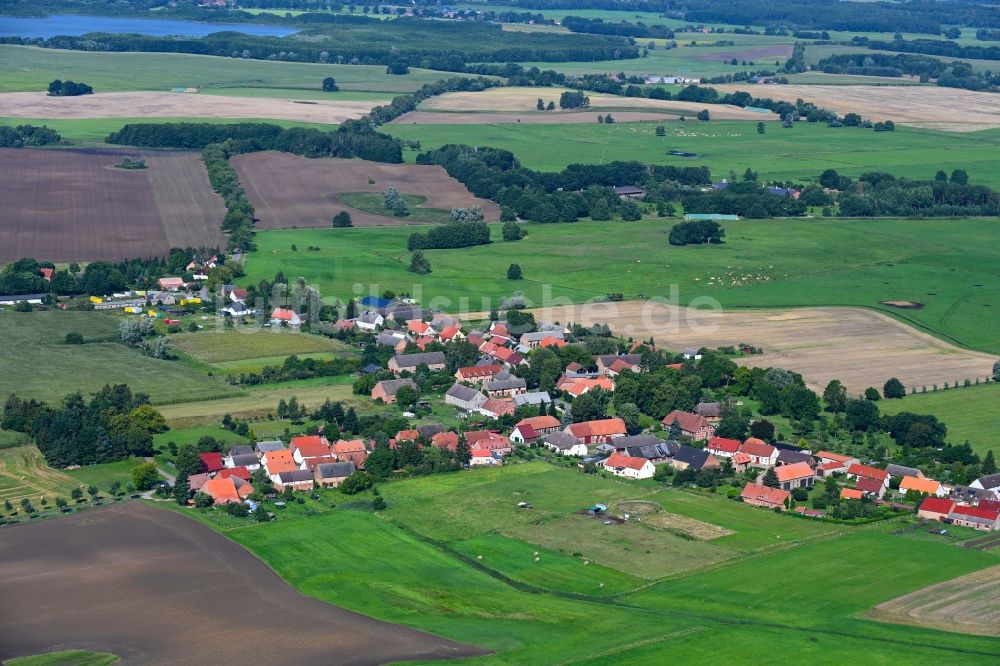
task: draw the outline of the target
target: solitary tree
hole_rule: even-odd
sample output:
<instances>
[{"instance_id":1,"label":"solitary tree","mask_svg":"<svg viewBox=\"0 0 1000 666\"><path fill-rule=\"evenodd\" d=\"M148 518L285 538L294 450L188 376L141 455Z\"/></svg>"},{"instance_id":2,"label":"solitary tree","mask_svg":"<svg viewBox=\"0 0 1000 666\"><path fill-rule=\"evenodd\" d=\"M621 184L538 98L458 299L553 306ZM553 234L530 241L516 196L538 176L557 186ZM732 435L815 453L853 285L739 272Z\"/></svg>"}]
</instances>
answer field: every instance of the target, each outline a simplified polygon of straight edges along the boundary
<instances>
[{"instance_id":1,"label":"solitary tree","mask_svg":"<svg viewBox=\"0 0 1000 666\"><path fill-rule=\"evenodd\" d=\"M757 127L757 133L762 135L765 134L766 129L765 128L765 124L762 122L758 122Z\"/></svg>"},{"instance_id":2,"label":"solitary tree","mask_svg":"<svg viewBox=\"0 0 1000 666\"><path fill-rule=\"evenodd\" d=\"M339 89L334 78L332 77L325 77L322 82L322 90L325 92L337 92Z\"/></svg>"},{"instance_id":3,"label":"solitary tree","mask_svg":"<svg viewBox=\"0 0 1000 666\"><path fill-rule=\"evenodd\" d=\"M343 228L352 227L353 223L350 214L346 211L340 211L332 219L332 226L336 228Z\"/></svg>"},{"instance_id":4,"label":"solitary tree","mask_svg":"<svg viewBox=\"0 0 1000 666\"><path fill-rule=\"evenodd\" d=\"M701 121L710 121L710 116L708 109L703 109L697 113L696 118Z\"/></svg>"},{"instance_id":5,"label":"solitary tree","mask_svg":"<svg viewBox=\"0 0 1000 666\"><path fill-rule=\"evenodd\" d=\"M878 390L873 387L870 387L864 390L864 399L872 402L880 400L880 396Z\"/></svg>"},{"instance_id":6,"label":"solitary tree","mask_svg":"<svg viewBox=\"0 0 1000 666\"><path fill-rule=\"evenodd\" d=\"M898 378L893 377L886 381L883 388L883 396L888 399L904 398L906 392L905 387Z\"/></svg>"},{"instance_id":7,"label":"solitary tree","mask_svg":"<svg viewBox=\"0 0 1000 666\"><path fill-rule=\"evenodd\" d=\"M516 263L510 265L507 271L507 280L520 280L523 278L522 271L521 267Z\"/></svg>"},{"instance_id":8,"label":"solitary tree","mask_svg":"<svg viewBox=\"0 0 1000 666\"><path fill-rule=\"evenodd\" d=\"M963 169L957 169L953 170L949 181L953 184L965 185L968 184L968 176L967 172Z\"/></svg>"},{"instance_id":9,"label":"solitary tree","mask_svg":"<svg viewBox=\"0 0 1000 666\"><path fill-rule=\"evenodd\" d=\"M550 100L546 106L546 111L551 111L555 110L555 102L551 100Z\"/></svg>"},{"instance_id":10,"label":"solitary tree","mask_svg":"<svg viewBox=\"0 0 1000 666\"><path fill-rule=\"evenodd\" d=\"M846 409L847 401L847 390L839 380L831 380L826 387L823 393L823 399L826 411L834 413L842 412Z\"/></svg>"},{"instance_id":11,"label":"solitary tree","mask_svg":"<svg viewBox=\"0 0 1000 666\"><path fill-rule=\"evenodd\" d=\"M658 136L665 136L666 132L666 128L662 125L658 125L655 129L655 135Z\"/></svg>"},{"instance_id":12,"label":"solitary tree","mask_svg":"<svg viewBox=\"0 0 1000 666\"><path fill-rule=\"evenodd\" d=\"M522 230L516 222L512 221L506 221L502 228L502 236L504 241L515 241L520 240L523 236Z\"/></svg>"},{"instance_id":13,"label":"solitary tree","mask_svg":"<svg viewBox=\"0 0 1000 666\"><path fill-rule=\"evenodd\" d=\"M536 105L536 109L539 111L544 111L545 109L545 104L542 98L538 98L537 101Z\"/></svg>"},{"instance_id":14,"label":"solitary tree","mask_svg":"<svg viewBox=\"0 0 1000 666\"><path fill-rule=\"evenodd\" d=\"M762 481L762 485L773 488L780 488L780 482L775 471L774 467L769 467L763 476Z\"/></svg>"},{"instance_id":15,"label":"solitary tree","mask_svg":"<svg viewBox=\"0 0 1000 666\"><path fill-rule=\"evenodd\" d=\"M431 267L430 263L421 250L416 250L411 253L411 260L409 268L410 271L421 275L428 274L431 272Z\"/></svg>"}]
</instances>

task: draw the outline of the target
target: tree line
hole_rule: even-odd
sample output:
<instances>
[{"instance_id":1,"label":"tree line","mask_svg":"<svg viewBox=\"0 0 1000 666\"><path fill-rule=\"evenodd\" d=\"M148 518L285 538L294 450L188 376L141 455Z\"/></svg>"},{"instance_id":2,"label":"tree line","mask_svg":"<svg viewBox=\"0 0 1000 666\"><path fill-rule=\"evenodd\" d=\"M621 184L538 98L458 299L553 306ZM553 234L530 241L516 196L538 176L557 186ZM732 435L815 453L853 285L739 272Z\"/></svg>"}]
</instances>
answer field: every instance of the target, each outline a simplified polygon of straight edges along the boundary
<instances>
[{"instance_id":1,"label":"tree line","mask_svg":"<svg viewBox=\"0 0 1000 666\"><path fill-rule=\"evenodd\" d=\"M9 148L35 147L59 143L62 137L56 131L45 126L21 125L16 126L0 125L0 147Z\"/></svg>"},{"instance_id":2,"label":"tree line","mask_svg":"<svg viewBox=\"0 0 1000 666\"><path fill-rule=\"evenodd\" d=\"M939 86L980 91L995 90L1000 84L1000 73L984 72L977 72L967 63L960 61L946 62L934 56L919 54L854 53L829 56L818 61L814 68L825 73L899 77L905 74L919 77L922 82L926 83L932 80Z\"/></svg>"},{"instance_id":3,"label":"tree line","mask_svg":"<svg viewBox=\"0 0 1000 666\"><path fill-rule=\"evenodd\" d=\"M592 19L574 16L565 16L560 24L572 32L619 36L631 38L655 38L670 39L674 38L674 31L663 25L647 25L642 22L631 23L626 21L606 22L600 18Z\"/></svg>"}]
</instances>

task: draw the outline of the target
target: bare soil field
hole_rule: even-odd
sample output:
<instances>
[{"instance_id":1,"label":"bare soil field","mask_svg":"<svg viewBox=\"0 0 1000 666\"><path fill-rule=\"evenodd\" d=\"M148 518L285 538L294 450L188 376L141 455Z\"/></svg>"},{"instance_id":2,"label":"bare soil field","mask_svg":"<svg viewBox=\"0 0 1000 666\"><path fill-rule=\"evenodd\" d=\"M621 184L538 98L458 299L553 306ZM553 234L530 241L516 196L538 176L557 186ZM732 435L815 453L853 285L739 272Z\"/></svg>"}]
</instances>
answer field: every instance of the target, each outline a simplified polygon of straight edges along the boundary
<instances>
[{"instance_id":1,"label":"bare soil field","mask_svg":"<svg viewBox=\"0 0 1000 666\"><path fill-rule=\"evenodd\" d=\"M427 660L481 655L481 650L349 612L300 594L242 547L183 515L133 502L48 521L5 528L0 544L0 659L66 649L105 651L120 655L122 664L274 663L291 664L378 664L416 659Z\"/></svg>"},{"instance_id":2,"label":"bare soil field","mask_svg":"<svg viewBox=\"0 0 1000 666\"><path fill-rule=\"evenodd\" d=\"M127 92L99 93L76 97L49 97L45 92L0 92L0 117L48 118L52 119L69 118L160 117L193 117L279 119L334 124L361 117L383 101L323 101L245 97L234 100L231 96L158 92Z\"/></svg>"},{"instance_id":3,"label":"bare soil field","mask_svg":"<svg viewBox=\"0 0 1000 666\"><path fill-rule=\"evenodd\" d=\"M860 308L817 307L776 310L731 309L723 311L695 310L648 301L553 307L535 311L537 318L545 321L576 322L585 325L607 322L615 333L640 339L652 338L671 350L734 345L745 343L762 348L765 354L738 358L737 364L764 367L779 366L801 373L811 387L820 390L832 379L840 379L852 393L859 393L869 386L881 387L888 378L896 376L906 387L939 384L988 375L995 359L991 356L958 348L877 312Z\"/></svg>"},{"instance_id":4,"label":"bare soil field","mask_svg":"<svg viewBox=\"0 0 1000 666\"><path fill-rule=\"evenodd\" d=\"M977 572L924 588L876 606L868 613L869 617L882 621L985 636L1000 636L1000 564Z\"/></svg>"},{"instance_id":5,"label":"bare soil field","mask_svg":"<svg viewBox=\"0 0 1000 666\"><path fill-rule=\"evenodd\" d=\"M105 259L110 260L166 254L170 247L213 246L223 243L220 228L225 209L221 198L212 190L198 153L121 150L60 150L0 149L0 182L4 183L4 214L0 219L0 263L28 256L57 262ZM112 168L125 155L144 157L149 168L142 170L127 170Z\"/></svg>"},{"instance_id":6,"label":"bare soil field","mask_svg":"<svg viewBox=\"0 0 1000 666\"><path fill-rule=\"evenodd\" d=\"M852 112L874 120L889 120L908 125L950 131L972 131L1000 127L1000 101L995 94L948 88L917 86L911 87L855 85L773 85L756 94L793 102L799 98L830 109L841 115ZM745 85L721 85L715 87L722 92L733 92L747 89Z\"/></svg>"},{"instance_id":7,"label":"bare soil field","mask_svg":"<svg viewBox=\"0 0 1000 666\"><path fill-rule=\"evenodd\" d=\"M256 211L259 229L297 228L321 228L330 226L332 217L340 211L349 211L355 227L407 224L407 219L374 214L348 207L338 200L338 194L353 192L382 192L393 186L402 194L412 194L427 197L424 207L442 209L481 206L489 222L499 220L499 209L492 202L474 197L462 184L451 178L440 166L422 165L385 164L353 159L310 159L289 154L270 151L236 156L231 160Z\"/></svg>"},{"instance_id":8,"label":"bare soil field","mask_svg":"<svg viewBox=\"0 0 1000 666\"><path fill-rule=\"evenodd\" d=\"M537 98L541 97L546 103L551 100L558 104L559 96L567 89L557 88L503 88L490 88L480 92L461 92L449 93L426 100L418 106L418 111L447 111L470 112L477 111L519 113L531 112L556 118L581 113L578 111L554 111L542 113L536 111ZM618 110L647 111L660 110L664 113L686 114L691 116L708 107L713 118L736 120L758 120L768 117L764 114L751 112L740 108L670 100L658 100L642 98L634 98L588 93L591 110ZM591 121L597 121L591 112ZM516 122L516 115L515 119L506 122ZM482 122L477 119L470 122Z\"/></svg>"}]
</instances>

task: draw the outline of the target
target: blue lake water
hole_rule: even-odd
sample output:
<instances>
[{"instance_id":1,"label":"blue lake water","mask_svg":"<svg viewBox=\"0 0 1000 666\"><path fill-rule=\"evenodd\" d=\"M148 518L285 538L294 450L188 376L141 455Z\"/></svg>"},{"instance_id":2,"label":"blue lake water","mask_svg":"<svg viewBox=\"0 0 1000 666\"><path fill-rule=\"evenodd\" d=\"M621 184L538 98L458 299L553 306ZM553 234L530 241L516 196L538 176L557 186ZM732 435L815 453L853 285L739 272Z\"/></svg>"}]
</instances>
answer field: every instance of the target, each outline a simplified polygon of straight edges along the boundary
<instances>
[{"instance_id":1,"label":"blue lake water","mask_svg":"<svg viewBox=\"0 0 1000 666\"><path fill-rule=\"evenodd\" d=\"M59 35L78 36L93 32L116 33L134 33L153 36L167 36L201 37L215 32L232 31L261 36L283 36L294 33L295 29L275 25L210 23L168 19L149 19L72 15L52 15L42 18L29 18L0 16L0 36L16 36L28 38L48 38Z\"/></svg>"}]
</instances>

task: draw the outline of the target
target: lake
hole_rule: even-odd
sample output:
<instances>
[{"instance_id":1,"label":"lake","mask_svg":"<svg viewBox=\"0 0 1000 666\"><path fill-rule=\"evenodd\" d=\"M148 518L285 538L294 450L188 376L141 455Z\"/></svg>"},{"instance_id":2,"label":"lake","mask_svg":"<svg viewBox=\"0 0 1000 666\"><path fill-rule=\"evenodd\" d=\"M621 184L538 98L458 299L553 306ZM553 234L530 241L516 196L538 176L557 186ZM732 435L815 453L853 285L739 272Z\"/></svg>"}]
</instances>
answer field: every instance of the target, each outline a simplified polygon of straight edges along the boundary
<instances>
[{"instance_id":1,"label":"lake","mask_svg":"<svg viewBox=\"0 0 1000 666\"><path fill-rule=\"evenodd\" d=\"M170 36L201 37L215 32L234 31L251 35L280 37L294 33L295 29L274 25L210 23L181 20L108 17L76 15L52 15L42 18L29 18L0 16L0 36L17 36L27 38L49 38L60 35L78 36L93 32L116 33L134 33L153 36Z\"/></svg>"}]
</instances>

